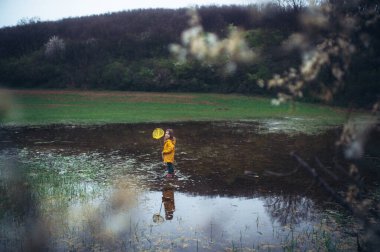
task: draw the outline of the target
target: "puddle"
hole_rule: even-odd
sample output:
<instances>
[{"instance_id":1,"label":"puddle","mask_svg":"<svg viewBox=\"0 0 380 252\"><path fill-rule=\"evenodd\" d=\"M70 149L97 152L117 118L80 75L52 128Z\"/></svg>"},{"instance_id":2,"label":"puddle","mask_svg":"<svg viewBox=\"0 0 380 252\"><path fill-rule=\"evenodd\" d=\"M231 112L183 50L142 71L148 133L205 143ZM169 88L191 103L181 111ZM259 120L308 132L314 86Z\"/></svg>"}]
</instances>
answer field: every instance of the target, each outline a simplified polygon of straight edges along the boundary
<instances>
[{"instance_id":1,"label":"puddle","mask_svg":"<svg viewBox=\"0 0 380 252\"><path fill-rule=\"evenodd\" d=\"M0 128L1 184L2 199L0 222L1 230L0 250L19 250L30 244L23 237L41 222L46 229L36 229L43 234L41 240L46 249L62 251L72 250L147 251L171 250L176 251L260 251L354 249L356 245L351 224L339 222L339 216L343 216L332 199L326 194L288 153L295 152L314 167L320 162L327 167L332 167L335 150L334 144L340 132L336 127L309 134L277 130L284 122L244 122L236 123L226 122L209 122L86 126L65 126L59 125L36 127ZM176 178L164 179L165 169L161 162L161 142L150 137L155 127L173 128L177 139L176 154ZM342 184L331 179L326 180L338 191L342 188ZM366 178L369 184L374 177L369 174ZM15 194L21 197L13 203Z\"/></svg>"}]
</instances>

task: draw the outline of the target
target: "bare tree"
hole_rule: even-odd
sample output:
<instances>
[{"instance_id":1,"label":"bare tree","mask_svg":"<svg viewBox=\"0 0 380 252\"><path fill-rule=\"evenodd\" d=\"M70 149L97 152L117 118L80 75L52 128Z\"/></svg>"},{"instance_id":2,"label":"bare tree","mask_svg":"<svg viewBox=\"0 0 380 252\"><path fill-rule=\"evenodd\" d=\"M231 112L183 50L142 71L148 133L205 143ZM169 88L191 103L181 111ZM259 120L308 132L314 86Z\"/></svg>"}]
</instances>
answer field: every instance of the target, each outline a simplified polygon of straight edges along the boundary
<instances>
[{"instance_id":1,"label":"bare tree","mask_svg":"<svg viewBox=\"0 0 380 252\"><path fill-rule=\"evenodd\" d=\"M306 6L306 1L304 0L277 0L276 3L280 6L286 8L290 8L294 11L297 12L301 10L302 8Z\"/></svg>"}]
</instances>

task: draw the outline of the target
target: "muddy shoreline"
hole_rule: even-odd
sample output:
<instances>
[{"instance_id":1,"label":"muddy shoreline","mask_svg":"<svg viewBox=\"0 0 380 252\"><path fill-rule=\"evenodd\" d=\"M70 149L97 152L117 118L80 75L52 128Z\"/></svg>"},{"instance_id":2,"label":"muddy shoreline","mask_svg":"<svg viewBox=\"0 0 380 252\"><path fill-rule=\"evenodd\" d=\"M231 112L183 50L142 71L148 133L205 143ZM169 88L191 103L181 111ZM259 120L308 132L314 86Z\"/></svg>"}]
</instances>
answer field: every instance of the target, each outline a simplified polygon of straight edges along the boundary
<instances>
[{"instance_id":1,"label":"muddy shoreline","mask_svg":"<svg viewBox=\"0 0 380 252\"><path fill-rule=\"evenodd\" d=\"M15 127L1 128L0 133L3 137L0 143L0 149L12 147L18 149L25 148L40 152L46 151L66 155L75 155L83 153L98 153L106 158L112 153L120 157L133 157L140 163L153 164L158 173L162 168L160 154L163 143L151 137L151 132L155 127L174 128L178 142L176 154L176 168L183 174L191 177L191 181L197 181L197 183L186 184L182 185L185 191L205 195L255 196L265 194L296 194L314 193L313 180L301 166L289 155L293 151L316 167L316 158L328 167L334 166L332 160L339 155L335 147L335 142L340 133L339 127L315 134L306 134L302 133L290 134L283 132L269 133L263 130L265 126L255 122L182 122L176 123L114 124L90 126L55 125L32 127ZM157 188L153 183L150 187Z\"/></svg>"}]
</instances>

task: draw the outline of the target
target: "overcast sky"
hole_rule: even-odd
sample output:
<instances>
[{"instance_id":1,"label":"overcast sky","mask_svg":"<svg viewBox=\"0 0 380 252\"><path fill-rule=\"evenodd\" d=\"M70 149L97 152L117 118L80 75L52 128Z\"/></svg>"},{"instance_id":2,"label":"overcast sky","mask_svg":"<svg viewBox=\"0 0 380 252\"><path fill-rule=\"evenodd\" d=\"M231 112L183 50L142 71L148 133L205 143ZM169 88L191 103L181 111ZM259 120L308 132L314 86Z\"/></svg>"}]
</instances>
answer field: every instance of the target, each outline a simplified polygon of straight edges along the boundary
<instances>
[{"instance_id":1,"label":"overcast sky","mask_svg":"<svg viewBox=\"0 0 380 252\"><path fill-rule=\"evenodd\" d=\"M188 7L196 5L209 5L213 4L220 5L231 5L229 4L244 5L265 2L269 0L183 0L0 0L0 27L17 25L17 24L21 19L38 17L42 21L49 21L58 20L63 18L85 16L110 12L142 8L173 8Z\"/></svg>"}]
</instances>

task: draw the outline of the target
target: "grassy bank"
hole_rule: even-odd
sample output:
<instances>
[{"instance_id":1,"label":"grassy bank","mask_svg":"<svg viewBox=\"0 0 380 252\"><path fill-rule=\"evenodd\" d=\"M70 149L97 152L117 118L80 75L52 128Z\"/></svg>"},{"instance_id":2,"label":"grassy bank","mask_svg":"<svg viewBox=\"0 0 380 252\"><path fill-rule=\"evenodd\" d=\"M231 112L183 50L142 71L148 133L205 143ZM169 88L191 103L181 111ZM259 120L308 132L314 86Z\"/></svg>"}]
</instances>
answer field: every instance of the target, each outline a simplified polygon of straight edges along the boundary
<instances>
[{"instance_id":1,"label":"grassy bank","mask_svg":"<svg viewBox=\"0 0 380 252\"><path fill-rule=\"evenodd\" d=\"M157 93L123 92L77 91L15 90L9 92L10 96L7 112L3 118L3 125L35 125L60 123L67 124L91 124L114 123L131 123L148 122L208 120L248 120L268 118L279 118L290 117L295 118L316 119L319 123L334 124L339 124L343 122L346 115L344 111L324 106L320 106L302 103L288 104L277 106L271 105L270 99L258 97L250 97L238 95L179 93Z\"/></svg>"}]
</instances>

